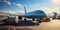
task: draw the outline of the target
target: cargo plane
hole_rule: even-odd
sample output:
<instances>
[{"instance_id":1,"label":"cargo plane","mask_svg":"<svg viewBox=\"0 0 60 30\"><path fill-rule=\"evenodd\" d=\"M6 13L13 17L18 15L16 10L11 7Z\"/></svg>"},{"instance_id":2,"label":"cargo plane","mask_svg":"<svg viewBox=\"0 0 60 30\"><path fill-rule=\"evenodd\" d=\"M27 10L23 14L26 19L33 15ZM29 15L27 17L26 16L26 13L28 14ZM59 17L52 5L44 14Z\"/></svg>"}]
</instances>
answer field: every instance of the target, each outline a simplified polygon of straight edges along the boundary
<instances>
[{"instance_id":1,"label":"cargo plane","mask_svg":"<svg viewBox=\"0 0 60 30\"><path fill-rule=\"evenodd\" d=\"M21 20L23 16L24 18L25 16L24 20L28 20L25 18L32 18L33 22L36 18L37 19L36 22L37 20L40 24L42 21L50 21L50 20L46 15L44 11L40 10L33 11L31 12L27 12L25 5L24 8L25 13L24 14L19 16Z\"/></svg>"},{"instance_id":2,"label":"cargo plane","mask_svg":"<svg viewBox=\"0 0 60 30\"><path fill-rule=\"evenodd\" d=\"M40 10L33 11L31 12L27 12L25 5L24 8L25 13L24 13L20 15L14 15L14 17L9 17L3 20L3 22L8 22L9 21L12 22L10 21L14 22L12 21L19 22L20 19L21 21L24 16L24 21L29 21L25 18L32 18L32 21L37 21L39 23L43 22L44 21L48 21L49 23L50 20L46 15L44 11ZM11 15L13 15L12 13ZM7 19L8 21L6 21ZM12 19L12 20L11 21L11 19ZM36 19L37 20L35 20L35 19Z\"/></svg>"}]
</instances>

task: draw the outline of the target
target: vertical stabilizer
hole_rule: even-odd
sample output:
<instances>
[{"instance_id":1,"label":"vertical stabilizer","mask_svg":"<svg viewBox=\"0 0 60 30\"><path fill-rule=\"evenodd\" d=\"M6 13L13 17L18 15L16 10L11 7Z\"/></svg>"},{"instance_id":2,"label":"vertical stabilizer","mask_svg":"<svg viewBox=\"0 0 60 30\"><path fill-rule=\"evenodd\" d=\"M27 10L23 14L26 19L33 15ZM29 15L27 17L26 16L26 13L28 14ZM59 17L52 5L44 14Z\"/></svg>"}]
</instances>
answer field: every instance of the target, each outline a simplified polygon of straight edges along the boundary
<instances>
[{"instance_id":1,"label":"vertical stabilizer","mask_svg":"<svg viewBox=\"0 0 60 30\"><path fill-rule=\"evenodd\" d=\"M24 10L26 14L26 7L24 5Z\"/></svg>"}]
</instances>

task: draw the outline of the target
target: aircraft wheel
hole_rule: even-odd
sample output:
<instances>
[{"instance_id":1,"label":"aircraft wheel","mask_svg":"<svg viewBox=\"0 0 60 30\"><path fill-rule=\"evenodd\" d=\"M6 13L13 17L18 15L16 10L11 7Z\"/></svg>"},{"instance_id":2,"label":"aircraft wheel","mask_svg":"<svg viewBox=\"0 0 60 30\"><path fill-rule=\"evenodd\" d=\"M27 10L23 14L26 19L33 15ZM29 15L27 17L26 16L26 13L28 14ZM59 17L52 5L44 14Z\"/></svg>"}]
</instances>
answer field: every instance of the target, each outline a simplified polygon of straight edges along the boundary
<instances>
[{"instance_id":1,"label":"aircraft wheel","mask_svg":"<svg viewBox=\"0 0 60 30\"><path fill-rule=\"evenodd\" d=\"M43 22L41 20L37 20L38 24L39 23Z\"/></svg>"},{"instance_id":2,"label":"aircraft wheel","mask_svg":"<svg viewBox=\"0 0 60 30\"><path fill-rule=\"evenodd\" d=\"M24 19L25 22L27 19Z\"/></svg>"},{"instance_id":3,"label":"aircraft wheel","mask_svg":"<svg viewBox=\"0 0 60 30\"><path fill-rule=\"evenodd\" d=\"M32 20L33 21L35 21L34 17Z\"/></svg>"},{"instance_id":4,"label":"aircraft wheel","mask_svg":"<svg viewBox=\"0 0 60 30\"><path fill-rule=\"evenodd\" d=\"M37 19L37 22L40 23L43 21L41 19Z\"/></svg>"},{"instance_id":5,"label":"aircraft wheel","mask_svg":"<svg viewBox=\"0 0 60 30\"><path fill-rule=\"evenodd\" d=\"M41 23L41 21L38 21L38 23Z\"/></svg>"}]
</instances>

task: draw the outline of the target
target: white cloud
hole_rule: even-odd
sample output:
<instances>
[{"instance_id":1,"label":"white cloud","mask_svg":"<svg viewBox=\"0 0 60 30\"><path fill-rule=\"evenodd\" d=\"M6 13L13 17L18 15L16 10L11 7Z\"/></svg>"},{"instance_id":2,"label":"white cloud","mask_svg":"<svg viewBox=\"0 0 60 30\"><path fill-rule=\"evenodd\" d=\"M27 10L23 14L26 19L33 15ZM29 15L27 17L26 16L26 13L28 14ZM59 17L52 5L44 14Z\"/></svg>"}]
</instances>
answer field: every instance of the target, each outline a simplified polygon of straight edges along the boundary
<instances>
[{"instance_id":1,"label":"white cloud","mask_svg":"<svg viewBox=\"0 0 60 30\"><path fill-rule=\"evenodd\" d=\"M5 3L9 5L13 4L19 7L23 5L21 4L17 4L13 2L12 4L10 1L6 0L4 0Z\"/></svg>"},{"instance_id":2,"label":"white cloud","mask_svg":"<svg viewBox=\"0 0 60 30\"><path fill-rule=\"evenodd\" d=\"M7 4L11 5L10 4L12 3L8 1Z\"/></svg>"},{"instance_id":3,"label":"white cloud","mask_svg":"<svg viewBox=\"0 0 60 30\"><path fill-rule=\"evenodd\" d=\"M15 4L19 7L23 5L21 4Z\"/></svg>"},{"instance_id":4,"label":"white cloud","mask_svg":"<svg viewBox=\"0 0 60 30\"><path fill-rule=\"evenodd\" d=\"M4 2L6 2L8 1L4 0Z\"/></svg>"},{"instance_id":5,"label":"white cloud","mask_svg":"<svg viewBox=\"0 0 60 30\"><path fill-rule=\"evenodd\" d=\"M36 7L40 6L40 4L36 4L33 6L38 6Z\"/></svg>"},{"instance_id":6,"label":"white cloud","mask_svg":"<svg viewBox=\"0 0 60 30\"><path fill-rule=\"evenodd\" d=\"M21 4L18 4L13 2L12 4L13 4L19 7L24 5Z\"/></svg>"},{"instance_id":7,"label":"white cloud","mask_svg":"<svg viewBox=\"0 0 60 30\"><path fill-rule=\"evenodd\" d=\"M5 0L3 1L9 5L13 4L9 1Z\"/></svg>"},{"instance_id":8,"label":"white cloud","mask_svg":"<svg viewBox=\"0 0 60 30\"><path fill-rule=\"evenodd\" d=\"M50 9L51 10L52 9L44 7L41 9L46 13L51 13Z\"/></svg>"},{"instance_id":9,"label":"white cloud","mask_svg":"<svg viewBox=\"0 0 60 30\"><path fill-rule=\"evenodd\" d=\"M28 12L38 10L40 10L40 4L32 4L34 5L29 5L29 7Z\"/></svg>"},{"instance_id":10,"label":"white cloud","mask_svg":"<svg viewBox=\"0 0 60 30\"><path fill-rule=\"evenodd\" d=\"M60 5L60 0L51 0L51 3L56 5Z\"/></svg>"},{"instance_id":11,"label":"white cloud","mask_svg":"<svg viewBox=\"0 0 60 30\"><path fill-rule=\"evenodd\" d=\"M17 12L25 13L25 11L23 10L21 10Z\"/></svg>"},{"instance_id":12,"label":"white cloud","mask_svg":"<svg viewBox=\"0 0 60 30\"><path fill-rule=\"evenodd\" d=\"M1 14L4 13L8 14L6 13L11 14L22 14L24 13L20 13L23 11L19 12L21 11L17 11L7 10L1 10L0 12Z\"/></svg>"},{"instance_id":13,"label":"white cloud","mask_svg":"<svg viewBox=\"0 0 60 30\"><path fill-rule=\"evenodd\" d=\"M6 12L9 12L7 13L14 14L23 14L19 11L12 11L10 10Z\"/></svg>"},{"instance_id":14,"label":"white cloud","mask_svg":"<svg viewBox=\"0 0 60 30\"><path fill-rule=\"evenodd\" d=\"M35 4L31 5L28 6L32 7L39 7L41 5L39 4Z\"/></svg>"},{"instance_id":15,"label":"white cloud","mask_svg":"<svg viewBox=\"0 0 60 30\"><path fill-rule=\"evenodd\" d=\"M51 13L55 12L60 13L60 7L55 8L51 9L53 8L48 8L44 7L41 9L47 13Z\"/></svg>"}]
</instances>

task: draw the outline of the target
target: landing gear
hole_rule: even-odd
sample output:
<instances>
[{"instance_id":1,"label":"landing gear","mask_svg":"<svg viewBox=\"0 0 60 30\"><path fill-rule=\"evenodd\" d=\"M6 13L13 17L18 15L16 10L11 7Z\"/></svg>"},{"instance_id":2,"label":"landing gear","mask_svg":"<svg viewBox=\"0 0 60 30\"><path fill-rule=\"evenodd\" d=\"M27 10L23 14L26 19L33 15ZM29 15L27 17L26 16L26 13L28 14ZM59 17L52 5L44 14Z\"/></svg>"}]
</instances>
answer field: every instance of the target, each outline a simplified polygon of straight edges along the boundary
<instances>
[{"instance_id":1,"label":"landing gear","mask_svg":"<svg viewBox=\"0 0 60 30\"><path fill-rule=\"evenodd\" d=\"M24 22L25 21L28 19L24 18Z\"/></svg>"},{"instance_id":2,"label":"landing gear","mask_svg":"<svg viewBox=\"0 0 60 30\"><path fill-rule=\"evenodd\" d=\"M34 21L36 19L34 18L31 20Z\"/></svg>"},{"instance_id":3,"label":"landing gear","mask_svg":"<svg viewBox=\"0 0 60 30\"><path fill-rule=\"evenodd\" d=\"M41 19L37 19L37 22L40 23L43 21Z\"/></svg>"},{"instance_id":4,"label":"landing gear","mask_svg":"<svg viewBox=\"0 0 60 30\"><path fill-rule=\"evenodd\" d=\"M43 21L38 20L38 23L41 23Z\"/></svg>"},{"instance_id":5,"label":"landing gear","mask_svg":"<svg viewBox=\"0 0 60 30\"><path fill-rule=\"evenodd\" d=\"M25 22L27 20L25 16L24 19Z\"/></svg>"}]
</instances>

